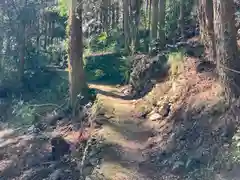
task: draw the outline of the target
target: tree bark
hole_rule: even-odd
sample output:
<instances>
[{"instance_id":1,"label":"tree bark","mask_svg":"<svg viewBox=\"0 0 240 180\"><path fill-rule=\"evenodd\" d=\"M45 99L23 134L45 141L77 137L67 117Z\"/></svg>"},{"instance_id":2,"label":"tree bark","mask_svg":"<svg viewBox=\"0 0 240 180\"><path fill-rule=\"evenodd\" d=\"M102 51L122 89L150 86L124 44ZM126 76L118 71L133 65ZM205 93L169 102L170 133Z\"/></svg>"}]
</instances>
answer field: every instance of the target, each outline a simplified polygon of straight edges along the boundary
<instances>
[{"instance_id":1,"label":"tree bark","mask_svg":"<svg viewBox=\"0 0 240 180\"><path fill-rule=\"evenodd\" d=\"M151 30L151 40L155 40L157 39L158 27L158 10L159 0L152 0L152 15Z\"/></svg>"},{"instance_id":2,"label":"tree bark","mask_svg":"<svg viewBox=\"0 0 240 180\"><path fill-rule=\"evenodd\" d=\"M230 103L233 98L238 98L240 93L240 74L233 71L240 71L240 62L238 58L238 52L236 39L235 16L234 4L233 0L214 0L213 6L214 8L214 28L216 44L216 49L217 69L219 74L219 78L223 85L225 89L226 98Z\"/></svg>"},{"instance_id":3,"label":"tree bark","mask_svg":"<svg viewBox=\"0 0 240 180\"><path fill-rule=\"evenodd\" d=\"M165 33L165 29L164 31L165 25L165 16L166 0L160 0L159 3L159 33L158 31L159 35L158 36L160 40L162 45L164 45L166 40Z\"/></svg>"},{"instance_id":4,"label":"tree bark","mask_svg":"<svg viewBox=\"0 0 240 180\"><path fill-rule=\"evenodd\" d=\"M180 31L181 36L181 40L182 39L186 38L184 36L184 0L180 0L180 9L179 13L180 11L179 18L179 24L178 22Z\"/></svg>"},{"instance_id":5,"label":"tree bark","mask_svg":"<svg viewBox=\"0 0 240 180\"><path fill-rule=\"evenodd\" d=\"M109 20L108 13L108 0L103 0L102 8L103 14L103 26L104 32L108 32L109 29L108 24L109 26L108 21Z\"/></svg>"},{"instance_id":6,"label":"tree bark","mask_svg":"<svg viewBox=\"0 0 240 180\"><path fill-rule=\"evenodd\" d=\"M115 24L118 24L120 21L120 6L119 2L116 2L116 17L115 21L116 19Z\"/></svg>"},{"instance_id":7,"label":"tree bark","mask_svg":"<svg viewBox=\"0 0 240 180\"><path fill-rule=\"evenodd\" d=\"M73 0L70 10L69 15L69 24L70 28L69 35L69 73L70 91L71 107L74 109L76 105L77 100L79 97L79 95L84 96L88 95L87 94L87 85L83 68L83 53L82 24L82 12L81 1L77 0Z\"/></svg>"},{"instance_id":8,"label":"tree bark","mask_svg":"<svg viewBox=\"0 0 240 180\"><path fill-rule=\"evenodd\" d=\"M114 29L116 28L116 19L115 21L116 17L116 11L115 4L113 4L111 10L111 14L112 16L111 17L112 21L111 19L112 29Z\"/></svg>"},{"instance_id":9,"label":"tree bark","mask_svg":"<svg viewBox=\"0 0 240 180\"><path fill-rule=\"evenodd\" d=\"M20 29L18 36L19 55L19 70L18 68L19 74L18 73L19 77L19 82L21 87L22 87L24 79L25 62L25 48L26 50L25 46L26 36L25 38L26 34L26 25L25 23L21 23L19 26L19 31Z\"/></svg>"},{"instance_id":10,"label":"tree bark","mask_svg":"<svg viewBox=\"0 0 240 180\"><path fill-rule=\"evenodd\" d=\"M127 0L123 0L123 7L124 13L123 11L124 16L124 20L123 18L124 24L124 28L125 44L125 50L128 54L130 51L130 45L131 41L130 36L129 19L129 1Z\"/></svg>"},{"instance_id":11,"label":"tree bark","mask_svg":"<svg viewBox=\"0 0 240 180\"><path fill-rule=\"evenodd\" d=\"M214 36L213 11L213 1L207 0L200 0L199 3L199 10L198 15L199 13L199 18L200 34L201 40L205 47L205 51L207 52L208 57L207 57L209 61L215 61L216 56L215 41Z\"/></svg>"},{"instance_id":12,"label":"tree bark","mask_svg":"<svg viewBox=\"0 0 240 180\"><path fill-rule=\"evenodd\" d=\"M149 7L148 12L148 19L149 21L148 28L150 32L151 26L152 12L152 4L153 0L148 0L149 3L148 4Z\"/></svg>"},{"instance_id":13,"label":"tree bark","mask_svg":"<svg viewBox=\"0 0 240 180\"><path fill-rule=\"evenodd\" d=\"M131 36L133 40L132 41L134 48L134 52L136 52L140 45L139 38L139 31L140 17L140 13L142 2L142 0L131 0L131 22L134 22L131 25L132 32Z\"/></svg>"}]
</instances>

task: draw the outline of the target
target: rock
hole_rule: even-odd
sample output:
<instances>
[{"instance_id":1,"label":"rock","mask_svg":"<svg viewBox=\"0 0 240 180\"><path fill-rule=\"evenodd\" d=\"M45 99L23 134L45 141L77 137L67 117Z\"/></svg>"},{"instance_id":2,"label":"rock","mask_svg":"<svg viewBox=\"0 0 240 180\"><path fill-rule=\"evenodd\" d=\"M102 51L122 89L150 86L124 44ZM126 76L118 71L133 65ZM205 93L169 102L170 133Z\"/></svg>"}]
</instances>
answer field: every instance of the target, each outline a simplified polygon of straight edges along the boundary
<instances>
[{"instance_id":1,"label":"rock","mask_svg":"<svg viewBox=\"0 0 240 180\"><path fill-rule=\"evenodd\" d=\"M167 154L168 152L168 154L172 152L176 149L177 145L176 138L176 134L174 133L172 133L170 138L167 140L166 149L165 150Z\"/></svg>"},{"instance_id":2,"label":"rock","mask_svg":"<svg viewBox=\"0 0 240 180\"><path fill-rule=\"evenodd\" d=\"M211 71L217 66L211 62L207 61L201 61L199 62L198 63L196 67L196 72L199 72L200 73L204 71Z\"/></svg>"},{"instance_id":3,"label":"rock","mask_svg":"<svg viewBox=\"0 0 240 180\"><path fill-rule=\"evenodd\" d=\"M104 125L103 124L108 122L106 118L107 117L98 117L95 119L95 123L100 126Z\"/></svg>"},{"instance_id":4,"label":"rock","mask_svg":"<svg viewBox=\"0 0 240 180\"><path fill-rule=\"evenodd\" d=\"M204 148L204 147L200 147L196 150L195 150L194 154L191 157L191 159L195 161L200 164L204 164L206 165L211 161L213 157L211 157L211 152L207 149Z\"/></svg>"},{"instance_id":5,"label":"rock","mask_svg":"<svg viewBox=\"0 0 240 180\"><path fill-rule=\"evenodd\" d=\"M189 158L185 166L185 167L188 171L192 171L192 170L200 168L201 163L196 159L192 158Z\"/></svg>"},{"instance_id":6,"label":"rock","mask_svg":"<svg viewBox=\"0 0 240 180\"><path fill-rule=\"evenodd\" d=\"M94 180L89 176L88 176L84 179L87 180Z\"/></svg>"},{"instance_id":7,"label":"rock","mask_svg":"<svg viewBox=\"0 0 240 180\"><path fill-rule=\"evenodd\" d=\"M51 175L50 173L49 180L59 180L61 177L63 173L64 172L60 169L55 170Z\"/></svg>"},{"instance_id":8,"label":"rock","mask_svg":"<svg viewBox=\"0 0 240 180\"><path fill-rule=\"evenodd\" d=\"M159 114L163 117L167 117L169 115L171 108L171 107L169 103L164 103L163 106L160 107L158 113L159 111Z\"/></svg>"},{"instance_id":9,"label":"rock","mask_svg":"<svg viewBox=\"0 0 240 180\"><path fill-rule=\"evenodd\" d=\"M153 121L158 120L162 117L159 113L154 113L149 116L149 120Z\"/></svg>"},{"instance_id":10,"label":"rock","mask_svg":"<svg viewBox=\"0 0 240 180\"><path fill-rule=\"evenodd\" d=\"M99 159L97 157L93 157L89 159L89 163L94 166L95 166L99 163Z\"/></svg>"},{"instance_id":11,"label":"rock","mask_svg":"<svg viewBox=\"0 0 240 180\"><path fill-rule=\"evenodd\" d=\"M70 143L67 142L64 138L60 136L56 136L51 139L52 153L52 160L58 160L65 155L70 153L71 152L71 148L69 147L71 147Z\"/></svg>"},{"instance_id":12,"label":"rock","mask_svg":"<svg viewBox=\"0 0 240 180\"><path fill-rule=\"evenodd\" d=\"M152 57L142 54L138 54L140 55L136 55L132 61L132 72L130 73L130 77L129 84L131 85L132 89L131 94L133 98L137 98L137 97L145 95L153 86L155 82L150 80L155 76L153 75L158 75L159 78L159 71L160 73L164 73L163 66L166 61L166 58L164 54L162 55L156 56L152 58Z\"/></svg>"},{"instance_id":13,"label":"rock","mask_svg":"<svg viewBox=\"0 0 240 180\"><path fill-rule=\"evenodd\" d=\"M83 168L83 172L82 172L84 177L86 177L86 176L91 174L94 168L93 166L88 166Z\"/></svg>"},{"instance_id":14,"label":"rock","mask_svg":"<svg viewBox=\"0 0 240 180\"><path fill-rule=\"evenodd\" d=\"M173 166L172 168L172 172L174 173L178 173L176 174L183 172L184 168L185 170L185 166L184 162L180 161L176 161Z\"/></svg>"},{"instance_id":15,"label":"rock","mask_svg":"<svg viewBox=\"0 0 240 180\"><path fill-rule=\"evenodd\" d=\"M90 151L89 156L89 157L93 157L100 153L101 151L101 149L97 148L95 149L94 147L94 149Z\"/></svg>"}]
</instances>

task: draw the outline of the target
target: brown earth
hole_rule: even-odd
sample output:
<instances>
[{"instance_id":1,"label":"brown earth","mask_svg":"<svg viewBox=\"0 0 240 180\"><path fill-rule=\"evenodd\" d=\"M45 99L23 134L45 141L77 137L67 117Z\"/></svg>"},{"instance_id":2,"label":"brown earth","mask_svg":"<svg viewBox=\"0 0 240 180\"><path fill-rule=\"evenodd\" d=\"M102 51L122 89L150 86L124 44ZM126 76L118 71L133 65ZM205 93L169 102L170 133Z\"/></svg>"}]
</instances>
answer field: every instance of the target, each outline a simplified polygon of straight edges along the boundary
<instances>
[{"instance_id":1,"label":"brown earth","mask_svg":"<svg viewBox=\"0 0 240 180\"><path fill-rule=\"evenodd\" d=\"M216 158L223 147L229 147L226 135L228 129L226 129L231 122L226 120L229 116L235 117L226 107L222 98L222 89L216 79L212 68L200 73L196 72L198 60L191 58L186 58L182 67L184 67L178 76L161 83L156 84L152 91L144 98L136 100L127 100L122 92L122 88L108 85L89 85L98 91L98 98L105 115L99 115L95 121L101 125L95 131L93 142L89 146L96 146L98 151L92 149L88 151L89 163L82 169L86 180L95 180L99 179L108 180L155 180L212 179L220 177L229 176L221 173L216 176L218 171L222 171L223 167L219 167ZM62 134L74 144L78 139L78 133L72 131L68 121L64 121L53 130L49 130L38 135L24 134L14 129L2 127L0 131L0 180L35 180L80 179L79 172L79 167L76 162L72 161L51 162L48 158L50 154L49 138L58 133ZM158 116L155 120L152 115Z\"/></svg>"}]
</instances>

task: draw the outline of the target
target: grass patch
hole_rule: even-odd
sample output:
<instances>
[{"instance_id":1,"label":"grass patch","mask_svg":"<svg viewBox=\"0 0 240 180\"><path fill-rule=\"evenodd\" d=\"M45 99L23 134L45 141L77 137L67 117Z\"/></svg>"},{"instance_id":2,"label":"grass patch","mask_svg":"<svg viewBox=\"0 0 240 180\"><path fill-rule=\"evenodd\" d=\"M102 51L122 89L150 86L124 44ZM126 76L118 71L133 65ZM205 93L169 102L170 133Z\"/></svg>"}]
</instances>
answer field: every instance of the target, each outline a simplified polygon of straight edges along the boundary
<instances>
[{"instance_id":1,"label":"grass patch","mask_svg":"<svg viewBox=\"0 0 240 180\"><path fill-rule=\"evenodd\" d=\"M183 70L184 68L183 64L184 60L184 55L183 51L178 51L180 52L173 52L168 55L168 64L170 68L169 71L171 72L169 73L171 78L173 79L177 77Z\"/></svg>"},{"instance_id":2,"label":"grass patch","mask_svg":"<svg viewBox=\"0 0 240 180\"><path fill-rule=\"evenodd\" d=\"M91 56L86 57L85 64L85 71L89 82L104 82L108 84L120 84L126 82L129 77L130 69L128 64L127 63L127 59L124 59L120 54L116 53L110 53L112 54L107 54Z\"/></svg>"}]
</instances>

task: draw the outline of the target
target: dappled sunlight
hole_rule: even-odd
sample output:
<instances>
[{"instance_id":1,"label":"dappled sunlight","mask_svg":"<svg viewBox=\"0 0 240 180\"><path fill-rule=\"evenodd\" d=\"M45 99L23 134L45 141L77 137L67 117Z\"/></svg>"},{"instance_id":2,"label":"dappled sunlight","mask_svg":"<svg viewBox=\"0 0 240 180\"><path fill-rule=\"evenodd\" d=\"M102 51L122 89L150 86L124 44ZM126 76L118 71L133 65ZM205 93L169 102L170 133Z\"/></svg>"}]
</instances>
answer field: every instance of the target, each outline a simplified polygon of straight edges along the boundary
<instances>
[{"instance_id":1,"label":"dappled sunlight","mask_svg":"<svg viewBox=\"0 0 240 180\"><path fill-rule=\"evenodd\" d=\"M94 0L90 1L70 0L0 0L0 134L0 180L205 180L238 178L240 166L233 167L240 159L240 100L239 96L240 78L240 64L238 60L240 44L240 0L202 0L197 3L193 0L125 0L121 1L111 0ZM225 176L224 170L233 171Z\"/></svg>"},{"instance_id":2,"label":"dappled sunlight","mask_svg":"<svg viewBox=\"0 0 240 180\"><path fill-rule=\"evenodd\" d=\"M11 166L13 162L13 160L1 160L0 163L0 175L1 173L2 172L3 172Z\"/></svg>"},{"instance_id":3,"label":"dappled sunlight","mask_svg":"<svg viewBox=\"0 0 240 180\"><path fill-rule=\"evenodd\" d=\"M15 131L12 129L2 129L4 130L0 130L0 138L9 137L7 136L12 136L13 135L14 136Z\"/></svg>"},{"instance_id":4,"label":"dappled sunlight","mask_svg":"<svg viewBox=\"0 0 240 180\"><path fill-rule=\"evenodd\" d=\"M148 180L148 178L143 175L140 175L142 174L138 172L137 166L135 167L130 168L128 167L124 167L124 165L122 165L116 162L108 162L108 161L103 163L100 170L101 170L106 178L106 179L119 180L126 180L130 179L137 180Z\"/></svg>"}]
</instances>

